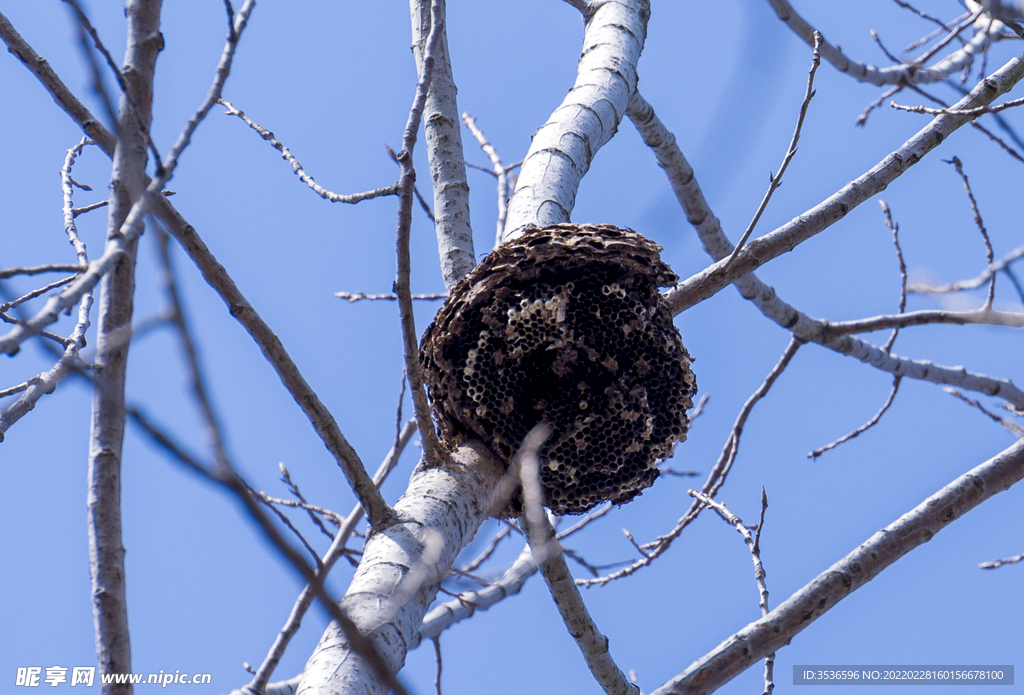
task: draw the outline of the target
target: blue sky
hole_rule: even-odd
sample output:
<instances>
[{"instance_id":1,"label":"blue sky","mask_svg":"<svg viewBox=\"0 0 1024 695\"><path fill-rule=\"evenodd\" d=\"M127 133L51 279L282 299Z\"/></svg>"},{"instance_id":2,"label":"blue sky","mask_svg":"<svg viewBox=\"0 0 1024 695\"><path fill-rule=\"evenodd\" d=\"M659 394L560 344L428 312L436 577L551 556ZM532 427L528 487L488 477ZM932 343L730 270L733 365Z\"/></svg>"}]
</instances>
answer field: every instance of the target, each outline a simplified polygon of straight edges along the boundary
<instances>
[{"instance_id":1,"label":"blue sky","mask_svg":"<svg viewBox=\"0 0 1024 695\"><path fill-rule=\"evenodd\" d=\"M402 368L396 307L389 303L344 303L334 291L388 292L394 277L395 198L332 206L304 187L270 146L218 106L199 129L170 184L177 205L281 339L369 468L374 468L392 444ZM762 543L772 606L949 481L1014 443L1012 435L931 384L907 380L880 426L814 461L805 455L868 420L887 397L890 376L817 346L805 346L747 423L735 469L718 498L753 524L763 485L771 501ZM302 587L229 498L181 468L129 428L124 455L123 502L133 669L213 673L211 693L228 691L249 681L241 663L259 664ZM384 144L397 149L415 86L407 7L402 3L303 2L258 4L242 42L224 96L284 142L321 185L344 194L388 185L398 177ZM811 51L778 21L766 3L654 2L639 88L680 142L729 238L740 236L785 152L805 85ZM984 573L977 563L1023 552L1020 513L1024 492L1016 487L971 512L819 619L777 655L777 684L789 687L793 664L1011 664L1020 658L1021 565ZM13 678L17 666L94 665L84 509L90 394L71 379L8 432L0 456L6 494L0 509L0 554L9 560L0 578L0 619L10 637L0 657L0 679ZM733 528L705 513L660 560L629 579L583 593L619 664L650 692L759 615L750 557ZM460 109L473 115L507 164L522 159L535 132L572 85L583 32L577 11L556 0L486 3L451 1L448 30ZM284 497L277 464L283 461L309 500L346 514L354 502L342 475L255 346L178 248L174 258L231 454L254 487ZM998 257L1021 244L1018 198L1023 167L966 127L883 193L899 225L910 277L952 280L977 276L986 260L959 177L943 159L962 159ZM81 133L16 58L0 58L5 155L0 162L0 267L74 261L62 229L59 168ZM445 693L598 692L539 578L522 592L442 636ZM797 156L756 231L763 234L805 211L869 168L927 123L924 117L880 108L862 129L853 120L880 92L822 65ZM775 364L789 337L730 288L676 318L708 406L669 465L707 474L741 405ZM783 297L812 316L841 320L894 312L900 290L896 259L876 201L868 201L835 226L759 271ZM630 226L664 246L663 258L684 278L708 263L653 157L626 122L584 178L572 219ZM165 152L208 88L224 40L224 9L219 2L165 3L152 134ZM162 327L131 346L128 397L196 450L203 444L172 331ZM1010 328L945 326L907 329L896 342L895 353L1023 382L1021 332ZM634 559L622 527L642 542L668 530L688 505L689 480L668 477L579 536L573 547L595 564ZM867 63L887 64L868 32L874 28L893 51L932 29L890 2L802 3L797 8L849 54ZM97 113L67 8L57 0L13 1L0 6L16 28ZM432 224L416 209L412 240L414 292L443 291ZM471 208L478 255L493 239L496 188L490 175L470 170ZM143 321L161 310L155 246L147 236L141 243L136 318ZM101 200L110 174L107 158L93 148L80 159L73 176L94 190L76 193L76 206ZM312 610L274 678L298 674L327 622ZM28 343L15 359L0 359L0 389L19 383L49 366L39 346ZM124 54L124 18L117 3L93 3L90 15L115 58ZM434 654L429 645L410 654L402 678L417 694L433 691ZM96 211L78 219L93 258L101 247L106 215ZM383 489L389 501L400 496L417 457L412 446ZM756 665L720 692L750 692L760 687L761 667ZM1010 286L1000 278L996 308L1022 309ZM498 576L521 548L512 541L485 573ZM987 63L992 71L1020 48L998 45ZM463 130L467 161L486 165L486 158ZM961 10L952 0L927 7L948 20ZM296 516L307 537L323 552L328 540ZM341 593L352 570L339 564L330 586ZM421 142L416 156L421 188L429 179ZM424 329L437 305L417 307L417 327ZM907 309L935 308L934 300L912 296ZM23 279L4 285L15 292L33 287Z\"/></svg>"}]
</instances>

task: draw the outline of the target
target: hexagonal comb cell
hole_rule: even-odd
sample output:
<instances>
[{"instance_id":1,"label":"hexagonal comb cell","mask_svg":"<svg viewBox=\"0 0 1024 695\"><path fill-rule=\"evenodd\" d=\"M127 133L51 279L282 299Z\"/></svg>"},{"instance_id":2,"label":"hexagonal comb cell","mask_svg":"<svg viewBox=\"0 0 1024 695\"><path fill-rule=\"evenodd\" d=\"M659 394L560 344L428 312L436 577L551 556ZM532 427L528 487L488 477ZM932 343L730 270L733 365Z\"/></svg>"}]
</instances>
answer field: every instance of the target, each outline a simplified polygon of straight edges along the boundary
<instances>
[{"instance_id":1,"label":"hexagonal comb cell","mask_svg":"<svg viewBox=\"0 0 1024 695\"><path fill-rule=\"evenodd\" d=\"M478 438L508 463L531 428L543 420L553 431L541 455L541 478L547 506L556 514L580 514L607 500L619 504L629 501L658 479L658 462L673 455L674 444L685 439L696 386L689 356L658 288L674 285L679 278L659 259L660 247L633 231L612 226L563 224L529 230L525 235L499 247L456 286L423 337L420 353L440 437L449 447L469 438ZM519 513L521 501L512 499L507 514Z\"/></svg>"}]
</instances>

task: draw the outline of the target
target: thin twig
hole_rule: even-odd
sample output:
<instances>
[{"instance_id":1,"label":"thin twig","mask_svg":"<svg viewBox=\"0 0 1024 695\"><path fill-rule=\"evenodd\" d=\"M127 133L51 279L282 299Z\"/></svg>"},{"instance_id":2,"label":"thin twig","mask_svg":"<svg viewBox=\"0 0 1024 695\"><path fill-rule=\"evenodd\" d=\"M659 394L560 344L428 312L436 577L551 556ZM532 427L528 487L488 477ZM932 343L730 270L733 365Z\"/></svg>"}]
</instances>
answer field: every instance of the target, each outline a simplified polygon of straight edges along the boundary
<instances>
[{"instance_id":1,"label":"thin twig","mask_svg":"<svg viewBox=\"0 0 1024 695\"><path fill-rule=\"evenodd\" d=\"M495 248L500 245L506 221L509 190L509 183L506 171L497 152L487 139L483 132L476 125L476 120L467 113L462 113L462 119L471 132L483 151L491 161L493 168L493 173L497 179L497 216L496 225Z\"/></svg>"},{"instance_id":2,"label":"thin twig","mask_svg":"<svg viewBox=\"0 0 1024 695\"><path fill-rule=\"evenodd\" d=\"M935 24L942 30L949 32L953 31L950 26L938 19L919 10L903 0L892 0L899 6L917 15L922 18ZM964 19L966 15L958 18L953 21L954 26ZM905 52L914 49L908 48Z\"/></svg>"},{"instance_id":3,"label":"thin twig","mask_svg":"<svg viewBox=\"0 0 1024 695\"><path fill-rule=\"evenodd\" d=\"M975 119L970 119L968 125L983 134L998 145L1008 154L1019 162L1024 163L1024 157L980 123ZM928 99L951 111L957 111L956 107L952 108L945 102L915 85L909 85L909 88ZM1007 132L1020 147L1022 141L1001 115L996 114L992 116L1003 130ZM972 109L964 109L970 113ZM962 91L961 94L969 94Z\"/></svg>"},{"instance_id":4,"label":"thin twig","mask_svg":"<svg viewBox=\"0 0 1024 695\"><path fill-rule=\"evenodd\" d=\"M921 106L908 106L895 103L891 103L891 107L897 110L905 111L913 113L924 114L935 116L940 115L949 115L953 114L976 118L986 114L995 114L1007 109L1019 106L1024 105L1024 98L1007 101L994 106L988 105L970 109L959 110L951 108L932 108Z\"/></svg>"},{"instance_id":5,"label":"thin twig","mask_svg":"<svg viewBox=\"0 0 1024 695\"><path fill-rule=\"evenodd\" d=\"M199 359L197 349L178 288L173 264L168 243L168 235L162 225L156 224L156 231L158 255L161 268L161 284L171 308L170 317L177 330L182 355L186 366L193 397L201 415L204 438L213 451L215 460L222 465L227 461L222 427L208 394L207 381Z\"/></svg>"},{"instance_id":6,"label":"thin twig","mask_svg":"<svg viewBox=\"0 0 1024 695\"><path fill-rule=\"evenodd\" d=\"M432 641L434 645L436 661L436 671L434 683L435 683L436 695L442 695L441 683L442 669L442 657L440 641L440 637L435 637Z\"/></svg>"},{"instance_id":7,"label":"thin twig","mask_svg":"<svg viewBox=\"0 0 1024 695\"><path fill-rule=\"evenodd\" d=\"M930 33L910 43L903 49L902 53L907 54L928 43L944 32L950 31L949 27L943 23L941 27L934 30ZM958 23L970 15L966 12L954 20L954 24ZM962 43L964 43L961 38Z\"/></svg>"},{"instance_id":8,"label":"thin twig","mask_svg":"<svg viewBox=\"0 0 1024 695\"><path fill-rule=\"evenodd\" d=\"M70 175L76 159L82 152L86 144L92 143L84 135L79 144L67 151L65 162L60 171L63 202L62 210L63 214L65 231L71 244L74 248L80 266L88 267L88 258L85 245L80 238L74 220L76 216L73 205L74 182Z\"/></svg>"},{"instance_id":9,"label":"thin twig","mask_svg":"<svg viewBox=\"0 0 1024 695\"><path fill-rule=\"evenodd\" d=\"M922 55L909 63L912 68L917 68L924 65L941 50L956 38L958 38L960 33L973 24L980 18L984 10L980 8L958 24L954 25L947 35ZM979 36L986 37L990 37L991 23L989 23L987 29L978 33ZM965 66L969 66L971 61L967 61Z\"/></svg>"},{"instance_id":10,"label":"thin twig","mask_svg":"<svg viewBox=\"0 0 1024 695\"><path fill-rule=\"evenodd\" d=\"M888 396L883 405L875 415L866 423L836 440L807 454L807 457L813 459L820 456L824 453L858 436L877 424L885 413L893 403L898 391L902 378L899 376L895 376Z\"/></svg>"},{"instance_id":11,"label":"thin twig","mask_svg":"<svg viewBox=\"0 0 1024 695\"><path fill-rule=\"evenodd\" d=\"M1024 327L1024 312L1007 312L988 309L969 311L924 310L892 315L883 315L869 318L837 322L822 322L823 329L835 335L846 335L902 327L933 324L982 325L997 325L1013 327Z\"/></svg>"},{"instance_id":12,"label":"thin twig","mask_svg":"<svg viewBox=\"0 0 1024 695\"><path fill-rule=\"evenodd\" d=\"M344 522L346 518L339 514L320 506L309 503L303 499L297 500L278 498L272 496L264 492L254 490L254 494L263 501L271 505L275 505L304 510L310 513L310 516L317 518L322 516L327 519L336 526L340 527ZM335 534L329 534L332 542Z\"/></svg>"},{"instance_id":13,"label":"thin twig","mask_svg":"<svg viewBox=\"0 0 1024 695\"><path fill-rule=\"evenodd\" d=\"M897 85L890 88L885 91L868 105L858 116L854 124L862 127L866 125L867 120L872 111L880 107L886 100L905 89L907 85Z\"/></svg>"},{"instance_id":14,"label":"thin twig","mask_svg":"<svg viewBox=\"0 0 1024 695\"><path fill-rule=\"evenodd\" d=\"M908 293L949 293L978 288L990 280L996 272L1007 270L1012 262L1024 257L1024 246L1020 246L1009 253L997 262L993 263L975 278L937 286L932 286L917 284L908 286Z\"/></svg>"},{"instance_id":15,"label":"thin twig","mask_svg":"<svg viewBox=\"0 0 1024 695\"><path fill-rule=\"evenodd\" d=\"M1016 437L1024 437L1024 428L1009 420L989 411L978 401L967 397L955 389L951 388L945 388L942 390L956 398L980 411L994 421L1008 430Z\"/></svg>"},{"instance_id":16,"label":"thin twig","mask_svg":"<svg viewBox=\"0 0 1024 695\"><path fill-rule=\"evenodd\" d=\"M322 198L331 202L337 202L353 204L366 200L384 196L396 195L398 191L398 184L393 184L370 191L353 194L339 194L326 189L315 182L312 176L308 174L287 147L277 140L272 132L264 128L246 116L244 112L222 98L217 102L226 108L225 115L236 116L244 122L281 153L299 179Z\"/></svg>"},{"instance_id":17,"label":"thin twig","mask_svg":"<svg viewBox=\"0 0 1024 695\"><path fill-rule=\"evenodd\" d=\"M1014 142L1019 147L1024 149L1024 142L1014 129L1001 114L994 114L993 118L999 126ZM951 80L947 79L944 83L956 91L962 96L966 95L968 92L963 86Z\"/></svg>"},{"instance_id":18,"label":"thin twig","mask_svg":"<svg viewBox=\"0 0 1024 695\"><path fill-rule=\"evenodd\" d=\"M1015 564L1024 561L1024 554L998 560L981 563L979 564L979 568L986 569L995 569L1006 565Z\"/></svg>"},{"instance_id":19,"label":"thin twig","mask_svg":"<svg viewBox=\"0 0 1024 695\"><path fill-rule=\"evenodd\" d=\"M398 300L407 374L427 465L439 465L441 460L441 448L436 436L424 387L410 289L410 256L409 245L411 225L411 211L415 178L412 155L430 84L435 60L434 53L441 35L442 19L441 2L434 0L431 30L426 43L421 74L402 138L402 149L397 158L401 169L399 184L400 199L396 239L397 261L397 274L394 287Z\"/></svg>"},{"instance_id":20,"label":"thin twig","mask_svg":"<svg viewBox=\"0 0 1024 695\"><path fill-rule=\"evenodd\" d=\"M294 525L288 517L288 516L274 506L275 501L288 502L283 500L275 500L264 493L259 492L247 485L250 494L253 498L262 503L291 531L311 557L317 569L320 569L321 563L319 556L316 551L309 543L304 536Z\"/></svg>"},{"instance_id":21,"label":"thin twig","mask_svg":"<svg viewBox=\"0 0 1024 695\"><path fill-rule=\"evenodd\" d=\"M421 193L418 186L414 184L413 189L414 194L421 208L427 216L432 222L436 223L436 218L429 204ZM398 156L390 146L386 144L385 145L386 150L391 160L399 165Z\"/></svg>"},{"instance_id":22,"label":"thin twig","mask_svg":"<svg viewBox=\"0 0 1024 695\"><path fill-rule=\"evenodd\" d=\"M54 367L48 371L40 374L21 385L0 392L1 397L23 392L22 396L0 412L0 442L4 442L5 434L12 425L34 408L39 399L46 394L52 393L59 382L75 369L81 348L85 345L85 334L90 325L89 317L93 300L92 293L85 293L80 303L77 323L70 337L64 343L64 350Z\"/></svg>"},{"instance_id":23,"label":"thin twig","mask_svg":"<svg viewBox=\"0 0 1024 695\"><path fill-rule=\"evenodd\" d=\"M397 295L392 293L384 294L369 294L362 292L351 293L347 292L336 292L334 296L344 299L351 303L363 300L377 300L394 301L398 299ZM448 294L416 294L409 297L413 300L426 300L433 301L446 299Z\"/></svg>"},{"instance_id":24,"label":"thin twig","mask_svg":"<svg viewBox=\"0 0 1024 695\"><path fill-rule=\"evenodd\" d=\"M755 578L759 592L759 606L762 616L766 616L770 613L768 601L769 593L765 582L766 574L760 555L760 540L767 508L768 502L764 488L762 487L760 520L757 529L757 535L756 540L740 518L728 510L726 506L695 490L689 490L688 494L703 504L715 510L722 519L733 526L742 536L751 554L755 572ZM765 669L764 676L765 686L764 695L770 695L774 689L773 672L775 653L773 652L765 656Z\"/></svg>"},{"instance_id":25,"label":"thin twig","mask_svg":"<svg viewBox=\"0 0 1024 695\"><path fill-rule=\"evenodd\" d=\"M903 63L900 59L893 55L884 45L881 39L875 30L871 29L870 32L872 38L886 56L893 64L899 65Z\"/></svg>"},{"instance_id":26,"label":"thin twig","mask_svg":"<svg viewBox=\"0 0 1024 695\"><path fill-rule=\"evenodd\" d=\"M994 254L990 239L982 219L967 176L963 170L962 164L958 157L954 156L951 160L943 160L954 165L958 175L962 178L963 184L969 199L975 223L983 237L989 268L993 268L994 260ZM994 300L996 275L992 272L987 298L982 310L992 309Z\"/></svg>"},{"instance_id":27,"label":"thin twig","mask_svg":"<svg viewBox=\"0 0 1024 695\"><path fill-rule=\"evenodd\" d=\"M87 35L91 33L98 49L107 59L109 64L114 63L105 48L100 48L102 44L88 19L74 0L64 0L72 6L76 14L78 43L89 69L92 79L92 88L116 133L120 134L121 128L120 120L114 101L107 91L102 71L88 43ZM122 94L127 95L127 91L119 70L115 70Z\"/></svg>"},{"instance_id":28,"label":"thin twig","mask_svg":"<svg viewBox=\"0 0 1024 695\"><path fill-rule=\"evenodd\" d=\"M563 540L573 535L598 519L604 516L613 509L613 505L609 502L591 511L567 529L558 531L557 538L559 541Z\"/></svg>"},{"instance_id":29,"label":"thin twig","mask_svg":"<svg viewBox=\"0 0 1024 695\"><path fill-rule=\"evenodd\" d=\"M64 264L48 264L48 265L25 267L16 267L0 269L0 280L20 275L34 275L52 272L83 272L88 269L88 265Z\"/></svg>"},{"instance_id":30,"label":"thin twig","mask_svg":"<svg viewBox=\"0 0 1024 695\"><path fill-rule=\"evenodd\" d=\"M484 562L490 558L497 549L501 542L511 534L511 529L508 525L503 525L484 549L470 562L465 564L460 568L462 572L472 572L479 568Z\"/></svg>"},{"instance_id":31,"label":"thin twig","mask_svg":"<svg viewBox=\"0 0 1024 695\"><path fill-rule=\"evenodd\" d=\"M74 281L79 276L73 275L51 283L31 291L17 298L4 303L0 305L0 313L3 313L37 297L44 295L52 290Z\"/></svg>"},{"instance_id":32,"label":"thin twig","mask_svg":"<svg viewBox=\"0 0 1024 695\"><path fill-rule=\"evenodd\" d=\"M311 521L322 533L333 541L335 535L329 531L321 519L321 515L329 519L337 526L341 526L342 518L332 512L309 504L297 486L292 480L289 471L283 462L279 462L279 469L281 473L281 479L291 494L297 498L297 502L289 501L285 502L290 506L298 506L304 509Z\"/></svg>"},{"instance_id":33,"label":"thin twig","mask_svg":"<svg viewBox=\"0 0 1024 695\"><path fill-rule=\"evenodd\" d=\"M796 153L802 128L809 105L815 94L813 86L815 73L820 64L820 52L822 41L822 35L815 31L811 65L808 72L805 94L800 107L798 118L789 146L779 170L775 175L769 174L770 185L754 215L724 266L724 271L728 270L746 243L774 193L782 183L782 177Z\"/></svg>"},{"instance_id":34,"label":"thin twig","mask_svg":"<svg viewBox=\"0 0 1024 695\"><path fill-rule=\"evenodd\" d=\"M879 202L884 215L885 224L891 231L900 272L901 288L898 306L898 314L905 313L907 294L907 285L908 279L906 266L899 240L899 226L893 222L890 209L884 200ZM888 340L881 348L883 352L890 353L900 330L896 327L892 331Z\"/></svg>"}]
</instances>

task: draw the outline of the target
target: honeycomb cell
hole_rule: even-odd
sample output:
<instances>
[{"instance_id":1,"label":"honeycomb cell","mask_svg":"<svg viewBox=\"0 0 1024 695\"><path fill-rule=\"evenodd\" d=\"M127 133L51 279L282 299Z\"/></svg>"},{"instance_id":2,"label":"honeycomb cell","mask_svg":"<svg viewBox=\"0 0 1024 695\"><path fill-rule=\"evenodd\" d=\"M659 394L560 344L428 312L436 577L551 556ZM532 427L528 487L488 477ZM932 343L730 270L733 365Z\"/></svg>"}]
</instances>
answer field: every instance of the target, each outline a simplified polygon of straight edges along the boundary
<instances>
[{"instance_id":1,"label":"honeycomb cell","mask_svg":"<svg viewBox=\"0 0 1024 695\"><path fill-rule=\"evenodd\" d=\"M582 513L607 500L619 504L628 502L658 478L657 462L672 455L675 443L685 440L689 423L686 412L697 389L689 358L658 288L674 285L678 279L659 257L660 247L631 230L601 225L559 225L532 229L523 236L498 248L454 288L421 342L421 359L441 442L452 448L468 438L480 439L507 464L531 427L544 420L553 430L542 453L540 470L546 505L557 514ZM521 511L521 499L514 497L505 513L508 517Z\"/></svg>"}]
</instances>

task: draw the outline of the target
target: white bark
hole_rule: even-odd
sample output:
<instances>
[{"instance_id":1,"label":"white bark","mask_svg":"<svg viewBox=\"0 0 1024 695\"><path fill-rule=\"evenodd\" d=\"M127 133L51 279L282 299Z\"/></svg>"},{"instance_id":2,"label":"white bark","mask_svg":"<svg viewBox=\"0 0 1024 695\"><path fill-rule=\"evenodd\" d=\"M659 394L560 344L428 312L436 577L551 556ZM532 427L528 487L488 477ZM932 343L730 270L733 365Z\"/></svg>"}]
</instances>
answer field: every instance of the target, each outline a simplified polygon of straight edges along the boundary
<instances>
[{"instance_id":1,"label":"white bark","mask_svg":"<svg viewBox=\"0 0 1024 695\"><path fill-rule=\"evenodd\" d=\"M446 27L442 24L434 54L434 63L431 81L423 116L424 129L434 200L433 212L442 272L446 287L450 289L476 265L469 209L469 187L467 182L456 93L447 43ZM419 78L423 78L423 63L427 38L431 29L432 0L410 0L414 52ZM434 0L438 4L440 17L445 17L445 0Z\"/></svg>"},{"instance_id":2,"label":"white bark","mask_svg":"<svg viewBox=\"0 0 1024 695\"><path fill-rule=\"evenodd\" d=\"M459 448L439 468L417 468L404 495L394 506L397 522L368 536L363 557L341 605L362 633L370 638L394 673L402 667L408 650L417 641L420 624L442 580L461 550L472 538L492 508L504 467L490 456L480 444L470 443ZM306 666L298 691L300 695L340 695L350 693L362 695L386 695L387 690L368 665L352 651L338 625L331 623Z\"/></svg>"},{"instance_id":3,"label":"white bark","mask_svg":"<svg viewBox=\"0 0 1024 695\"><path fill-rule=\"evenodd\" d=\"M510 198L504 235L505 241L518 237L526 225L542 226L569 222L579 186L598 151L615 133L637 85L637 63L644 45L650 8L647 0L610 0L591 4L594 12L588 16L576 82L562 103L535 135L522 167L514 193Z\"/></svg>"},{"instance_id":4,"label":"white bark","mask_svg":"<svg viewBox=\"0 0 1024 695\"><path fill-rule=\"evenodd\" d=\"M446 602L436 607L425 616L418 632L408 648L414 649L424 640L429 640L437 637L445 630L455 624L471 617L478 611L484 611L505 598L519 593L528 579L539 571L528 544L526 545L516 560L500 579L479 590L471 590L460 593L458 598Z\"/></svg>"}]
</instances>

